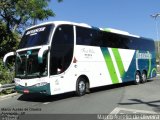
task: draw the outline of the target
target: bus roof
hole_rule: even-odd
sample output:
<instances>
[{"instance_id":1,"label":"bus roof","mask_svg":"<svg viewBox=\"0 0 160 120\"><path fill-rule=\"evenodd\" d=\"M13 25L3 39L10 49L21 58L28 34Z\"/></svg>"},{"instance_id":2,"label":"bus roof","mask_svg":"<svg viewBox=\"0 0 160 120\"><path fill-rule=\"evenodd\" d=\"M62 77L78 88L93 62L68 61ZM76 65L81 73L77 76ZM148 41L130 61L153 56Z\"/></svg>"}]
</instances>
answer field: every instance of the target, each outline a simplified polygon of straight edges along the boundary
<instances>
[{"instance_id":1,"label":"bus roof","mask_svg":"<svg viewBox=\"0 0 160 120\"><path fill-rule=\"evenodd\" d=\"M128 32L116 29L110 28L100 28L91 26L85 23L79 23L67 21L49 21L51 22L47 22L36 25L29 28L27 30L29 29L43 25L52 24L57 25L55 26L62 24L74 25L84 27L90 28L97 29L108 32L112 33L116 33L117 34L129 36L133 37L140 38L140 36L131 34Z\"/></svg>"},{"instance_id":2,"label":"bus roof","mask_svg":"<svg viewBox=\"0 0 160 120\"><path fill-rule=\"evenodd\" d=\"M138 38L140 38L140 36L131 34L128 32L116 29L110 28L104 28L104 30L108 32L115 33L123 35L130 36Z\"/></svg>"},{"instance_id":3,"label":"bus roof","mask_svg":"<svg viewBox=\"0 0 160 120\"><path fill-rule=\"evenodd\" d=\"M35 25L27 29L28 30L29 29L43 25L52 24L58 25L62 24L75 25L89 28L91 28L93 27L85 23L78 23L66 21L49 21L51 22L40 23L42 24Z\"/></svg>"}]
</instances>

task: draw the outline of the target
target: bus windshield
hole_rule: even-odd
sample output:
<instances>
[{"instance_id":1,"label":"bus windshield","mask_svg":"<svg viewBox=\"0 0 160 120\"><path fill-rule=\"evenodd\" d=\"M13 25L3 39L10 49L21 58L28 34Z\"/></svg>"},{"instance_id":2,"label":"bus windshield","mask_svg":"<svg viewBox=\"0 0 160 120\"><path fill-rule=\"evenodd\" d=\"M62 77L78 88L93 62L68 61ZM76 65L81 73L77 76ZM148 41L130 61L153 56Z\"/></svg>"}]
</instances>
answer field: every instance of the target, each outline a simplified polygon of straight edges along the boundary
<instances>
[{"instance_id":1,"label":"bus windshield","mask_svg":"<svg viewBox=\"0 0 160 120\"><path fill-rule=\"evenodd\" d=\"M49 24L50 25L45 25L33 28L26 31L23 36L19 45L19 49L30 47L38 46L43 45L44 45L48 44L52 29L53 29L53 25Z\"/></svg>"},{"instance_id":2,"label":"bus windshield","mask_svg":"<svg viewBox=\"0 0 160 120\"><path fill-rule=\"evenodd\" d=\"M43 63L39 63L38 60L37 54L38 54L39 49L34 49L36 50L31 50L20 52L17 53L16 58L16 77L19 78L29 78L27 79L31 78L42 77L47 76L48 72L46 71L48 70L47 67L47 53L45 53L43 59Z\"/></svg>"}]
</instances>

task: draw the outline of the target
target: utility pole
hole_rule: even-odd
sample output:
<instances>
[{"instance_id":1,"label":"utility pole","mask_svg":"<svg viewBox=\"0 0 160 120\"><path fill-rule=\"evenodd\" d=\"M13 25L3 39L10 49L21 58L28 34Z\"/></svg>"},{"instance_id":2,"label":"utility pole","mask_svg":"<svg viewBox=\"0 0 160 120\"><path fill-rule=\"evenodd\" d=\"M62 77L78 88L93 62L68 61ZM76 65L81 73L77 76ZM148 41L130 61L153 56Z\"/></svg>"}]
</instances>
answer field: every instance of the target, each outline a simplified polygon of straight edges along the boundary
<instances>
[{"instance_id":1,"label":"utility pole","mask_svg":"<svg viewBox=\"0 0 160 120\"><path fill-rule=\"evenodd\" d=\"M156 25L156 31L158 44L157 53L158 51L158 56L159 66L160 64L160 54L159 56L160 52L160 48L159 35L158 23L157 18L160 17L160 13L156 13L158 14L152 15L150 16L155 19Z\"/></svg>"}]
</instances>

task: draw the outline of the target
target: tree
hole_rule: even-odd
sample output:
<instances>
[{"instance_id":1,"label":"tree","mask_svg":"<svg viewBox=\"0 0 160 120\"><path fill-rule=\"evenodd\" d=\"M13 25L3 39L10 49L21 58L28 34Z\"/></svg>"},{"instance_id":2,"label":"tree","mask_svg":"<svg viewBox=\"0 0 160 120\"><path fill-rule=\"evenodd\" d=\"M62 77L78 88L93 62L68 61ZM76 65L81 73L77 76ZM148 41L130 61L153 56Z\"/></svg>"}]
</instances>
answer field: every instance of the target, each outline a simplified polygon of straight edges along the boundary
<instances>
[{"instance_id":1,"label":"tree","mask_svg":"<svg viewBox=\"0 0 160 120\"><path fill-rule=\"evenodd\" d=\"M4 68L1 57L4 57L4 54L10 51L15 51L19 42L20 38L21 38L21 34L24 30L26 26L30 26L34 20L41 20L48 19L48 17L53 16L55 16L55 14L52 10L48 8L48 2L49 4L50 0L0 0L0 83L10 83L13 79L13 75L11 75L15 72L10 72L6 69ZM58 2L62 2L64 0L57 0Z\"/></svg>"},{"instance_id":2,"label":"tree","mask_svg":"<svg viewBox=\"0 0 160 120\"><path fill-rule=\"evenodd\" d=\"M160 51L157 49L160 49L159 47L160 47L160 46L157 46L160 44L160 41L156 41L155 40L156 53L156 59L159 63L160 66ZM157 43L159 42L159 44Z\"/></svg>"},{"instance_id":3,"label":"tree","mask_svg":"<svg viewBox=\"0 0 160 120\"><path fill-rule=\"evenodd\" d=\"M14 51L16 48L18 44L19 39L20 39L18 34L17 33L9 32L8 31L6 27L6 24L1 21L0 22L0 37L1 35L0 40L0 58L2 58L5 54L6 53L10 51Z\"/></svg>"},{"instance_id":4,"label":"tree","mask_svg":"<svg viewBox=\"0 0 160 120\"><path fill-rule=\"evenodd\" d=\"M32 21L36 19L41 21L45 19L48 19L48 17L55 16L55 14L52 10L48 8L48 3L51 1L49 0L0 0L0 19L4 22L5 22L7 27L7 31L9 32L13 31L14 32L17 30L19 32L24 29L25 26L31 25ZM58 2L62 2L62 0L58 0Z\"/></svg>"},{"instance_id":5,"label":"tree","mask_svg":"<svg viewBox=\"0 0 160 120\"><path fill-rule=\"evenodd\" d=\"M22 33L26 27L30 26L34 20L38 20L43 21L41 20L47 19L52 16L55 16L55 14L52 10L48 8L48 2L49 4L50 0L0 0L0 41L0 58L7 52L15 50L16 48ZM62 0L57 0L58 2L62 2Z\"/></svg>"}]
</instances>

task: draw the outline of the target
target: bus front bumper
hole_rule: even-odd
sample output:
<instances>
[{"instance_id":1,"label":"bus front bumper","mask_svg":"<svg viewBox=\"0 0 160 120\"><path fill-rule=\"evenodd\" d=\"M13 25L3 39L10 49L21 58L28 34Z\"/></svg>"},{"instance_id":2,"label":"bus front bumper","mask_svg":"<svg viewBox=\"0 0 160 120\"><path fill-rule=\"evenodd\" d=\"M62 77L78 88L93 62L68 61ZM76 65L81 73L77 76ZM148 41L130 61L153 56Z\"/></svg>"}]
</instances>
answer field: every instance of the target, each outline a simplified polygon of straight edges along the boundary
<instances>
[{"instance_id":1,"label":"bus front bumper","mask_svg":"<svg viewBox=\"0 0 160 120\"><path fill-rule=\"evenodd\" d=\"M32 86L25 86L17 85L15 88L15 90L19 93L25 94L36 93L46 94L51 95L50 90L50 85L48 82L48 84L41 86L34 86L36 85Z\"/></svg>"}]
</instances>

